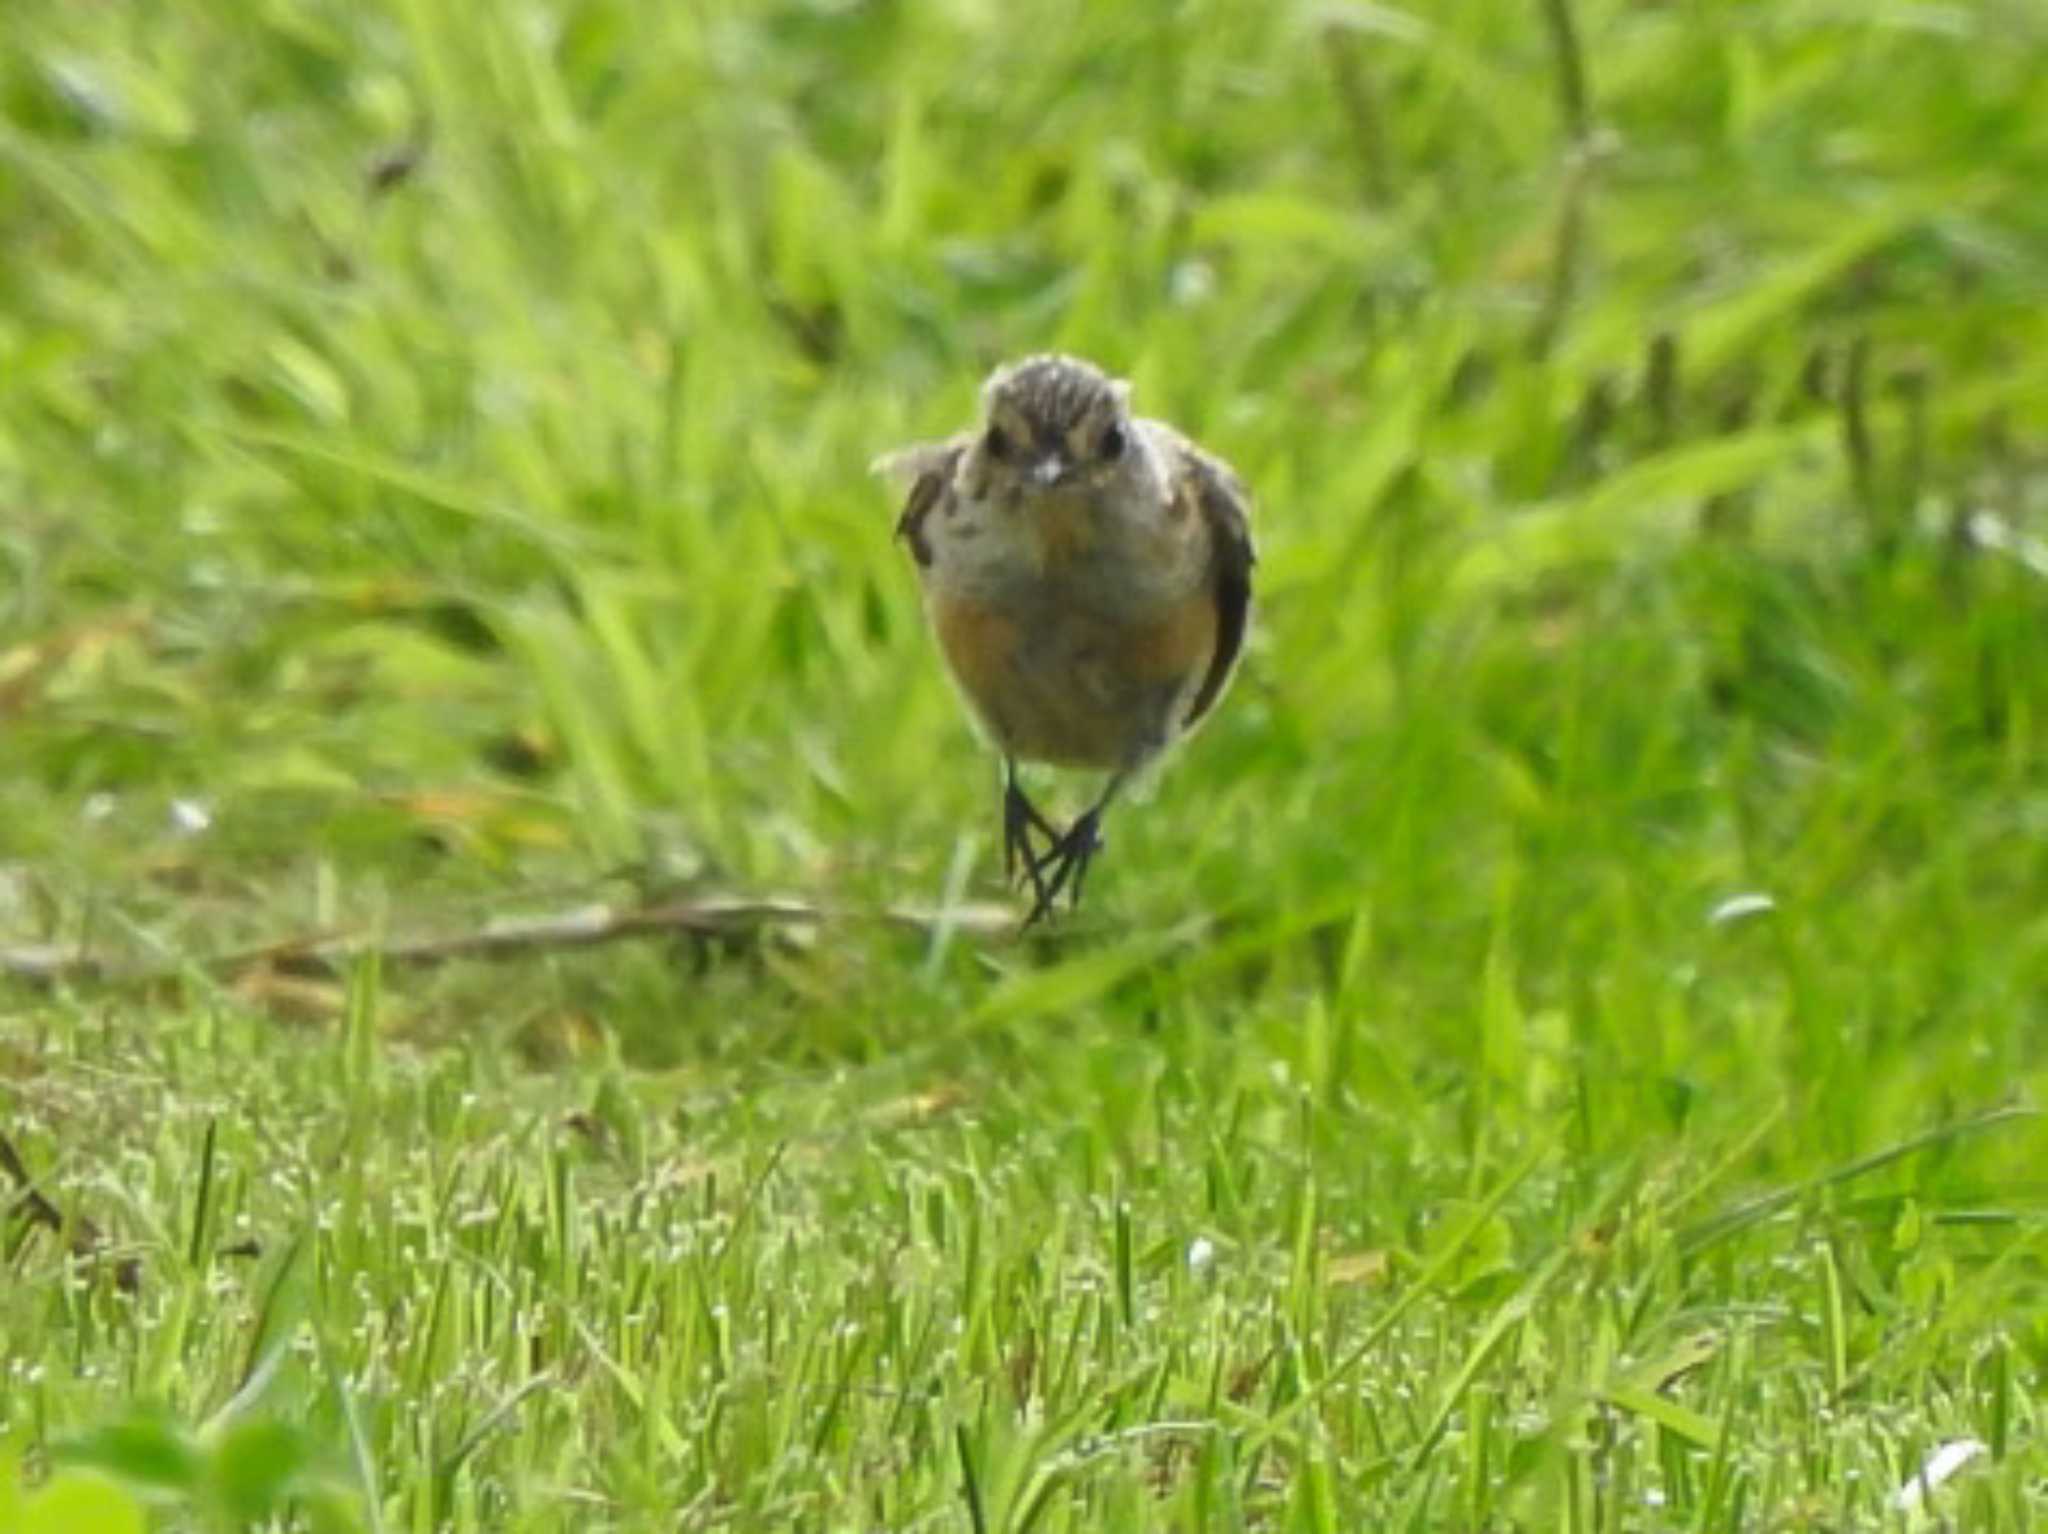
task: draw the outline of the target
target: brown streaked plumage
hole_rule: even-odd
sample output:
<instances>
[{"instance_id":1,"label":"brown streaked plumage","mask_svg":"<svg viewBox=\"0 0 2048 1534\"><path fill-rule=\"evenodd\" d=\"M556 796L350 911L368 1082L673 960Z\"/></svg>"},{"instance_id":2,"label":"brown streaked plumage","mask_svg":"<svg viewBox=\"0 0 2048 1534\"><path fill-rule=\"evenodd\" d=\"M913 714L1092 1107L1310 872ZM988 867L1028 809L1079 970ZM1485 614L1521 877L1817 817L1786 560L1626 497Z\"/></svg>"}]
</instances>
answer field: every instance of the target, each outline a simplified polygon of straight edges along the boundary
<instances>
[{"instance_id":1,"label":"brown streaked plumage","mask_svg":"<svg viewBox=\"0 0 2048 1534\"><path fill-rule=\"evenodd\" d=\"M913 445L876 462L908 492L897 527L917 566L939 648L971 709L1005 757L1005 864L1022 867L1035 898L1026 926L1045 916L1065 887L1076 904L1105 808L1127 777L1168 749L1213 709L1233 673L1247 630L1254 558L1245 492L1232 471L1165 424L1131 415L1127 387L1081 359L1042 354L996 370L983 387L981 424L947 441ZM1018 760L1108 771L1104 793L1066 832L1057 831L1020 792L1014 770Z\"/></svg>"}]
</instances>

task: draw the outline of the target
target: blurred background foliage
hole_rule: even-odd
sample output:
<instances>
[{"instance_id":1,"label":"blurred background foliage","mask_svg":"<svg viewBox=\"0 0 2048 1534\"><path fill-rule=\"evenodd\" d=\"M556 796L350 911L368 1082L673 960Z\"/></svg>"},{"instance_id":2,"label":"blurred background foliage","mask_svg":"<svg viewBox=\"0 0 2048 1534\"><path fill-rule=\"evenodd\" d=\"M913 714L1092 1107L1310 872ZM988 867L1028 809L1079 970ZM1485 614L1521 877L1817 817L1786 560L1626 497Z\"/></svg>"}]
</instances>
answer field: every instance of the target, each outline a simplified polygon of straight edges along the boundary
<instances>
[{"instance_id":1,"label":"blurred background foliage","mask_svg":"<svg viewBox=\"0 0 2048 1534\"><path fill-rule=\"evenodd\" d=\"M0 64L0 601L9 931L166 955L351 924L454 921L463 897L555 889L636 869L641 887L794 891L863 909L990 885L987 771L931 661L872 455L968 419L978 377L998 358L1049 346L1093 354L1239 466L1259 496L1261 628L1232 705L1120 836L1100 915L1113 931L1169 926L1195 913L1310 932L1367 909L1396 1017L1510 954L1544 1003L1585 998L1618 967L1669 968L1718 898L1755 888L1802 913L1771 958L1796 999L1808 949L1923 953L1918 977L1867 975L1888 1031L2000 1015L2043 978L2042 594L2048 31L2036 6L1596 5L1001 7L954 4L367 6L282 1L183 14L19 5ZM605 1013L635 1047L673 1054L665 959L566 969L554 1008ZM841 944L803 966L791 1016L850 986L885 949Z\"/></svg>"}]
</instances>

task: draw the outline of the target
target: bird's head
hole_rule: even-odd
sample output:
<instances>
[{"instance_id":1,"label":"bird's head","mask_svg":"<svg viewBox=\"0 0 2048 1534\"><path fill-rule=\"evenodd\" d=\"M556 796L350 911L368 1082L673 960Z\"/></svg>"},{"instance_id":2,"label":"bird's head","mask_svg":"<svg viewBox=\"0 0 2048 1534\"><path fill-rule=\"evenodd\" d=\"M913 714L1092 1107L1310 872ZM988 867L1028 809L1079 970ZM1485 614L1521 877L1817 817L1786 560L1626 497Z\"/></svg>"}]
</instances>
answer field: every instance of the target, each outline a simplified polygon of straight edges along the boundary
<instances>
[{"instance_id":1,"label":"bird's head","mask_svg":"<svg viewBox=\"0 0 2048 1534\"><path fill-rule=\"evenodd\" d=\"M998 369L984 385L982 427L971 448L981 480L1003 500L1069 499L1111 488L1142 470L1138 437L1129 409L1127 385L1080 358L1049 354L1030 357Z\"/></svg>"}]
</instances>

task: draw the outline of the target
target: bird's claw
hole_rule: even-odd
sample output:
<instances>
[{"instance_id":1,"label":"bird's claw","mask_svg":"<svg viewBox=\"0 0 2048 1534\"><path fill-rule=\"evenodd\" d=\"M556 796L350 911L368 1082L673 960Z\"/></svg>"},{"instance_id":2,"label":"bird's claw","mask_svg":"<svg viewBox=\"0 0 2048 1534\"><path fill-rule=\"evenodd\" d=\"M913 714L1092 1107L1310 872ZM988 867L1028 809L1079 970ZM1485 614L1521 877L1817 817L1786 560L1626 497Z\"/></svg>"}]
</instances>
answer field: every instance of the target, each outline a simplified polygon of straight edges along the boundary
<instances>
[{"instance_id":1,"label":"bird's claw","mask_svg":"<svg viewBox=\"0 0 2048 1534\"><path fill-rule=\"evenodd\" d=\"M1004 796L1004 843L1005 883L1016 882L1020 863L1033 894L1035 911L1050 900L1043 879L1043 868L1061 842L1061 834L1031 802L1012 778L1006 785ZM1032 846L1033 831L1043 834L1048 845L1045 853L1041 854Z\"/></svg>"},{"instance_id":2,"label":"bird's claw","mask_svg":"<svg viewBox=\"0 0 2048 1534\"><path fill-rule=\"evenodd\" d=\"M1027 864L1035 902L1022 927L1027 930L1051 914L1063 889L1069 891L1069 910L1079 908L1085 874L1092 860L1106 845L1100 831L1100 808L1083 813L1063 835L1056 836L1042 857L1032 860L1027 853Z\"/></svg>"}]
</instances>

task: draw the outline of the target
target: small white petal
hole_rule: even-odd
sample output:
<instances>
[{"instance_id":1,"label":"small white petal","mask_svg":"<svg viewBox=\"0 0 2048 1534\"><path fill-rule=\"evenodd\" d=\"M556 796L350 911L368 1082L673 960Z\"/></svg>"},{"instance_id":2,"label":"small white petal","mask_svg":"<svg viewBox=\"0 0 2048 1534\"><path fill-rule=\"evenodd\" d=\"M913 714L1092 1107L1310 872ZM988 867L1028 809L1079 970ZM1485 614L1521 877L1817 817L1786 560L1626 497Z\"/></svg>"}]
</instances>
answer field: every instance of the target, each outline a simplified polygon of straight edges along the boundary
<instances>
[{"instance_id":1,"label":"small white petal","mask_svg":"<svg viewBox=\"0 0 2048 1534\"><path fill-rule=\"evenodd\" d=\"M1896 1511L1911 1512L1921 1508L1926 1498L1975 1459L1988 1452L1986 1445L1978 1440L1966 1438L1949 1442L1936 1448L1917 1473L1894 1493L1890 1503Z\"/></svg>"},{"instance_id":2,"label":"small white petal","mask_svg":"<svg viewBox=\"0 0 2048 1534\"><path fill-rule=\"evenodd\" d=\"M175 829L186 835L197 835L209 829L212 823L211 812L201 802L191 799L179 798L172 801L170 807L170 817Z\"/></svg>"},{"instance_id":3,"label":"small white petal","mask_svg":"<svg viewBox=\"0 0 2048 1534\"><path fill-rule=\"evenodd\" d=\"M1187 1266L1191 1272L1200 1273L1208 1269L1214 1261L1215 1249L1213 1242L1205 1237L1197 1237L1189 1245L1186 1255Z\"/></svg>"},{"instance_id":4,"label":"small white petal","mask_svg":"<svg viewBox=\"0 0 2048 1534\"><path fill-rule=\"evenodd\" d=\"M1709 924L1715 926L1725 925L1751 917L1775 911L1777 902L1771 895L1761 892L1746 892L1726 898L1713 907L1708 916Z\"/></svg>"}]
</instances>

